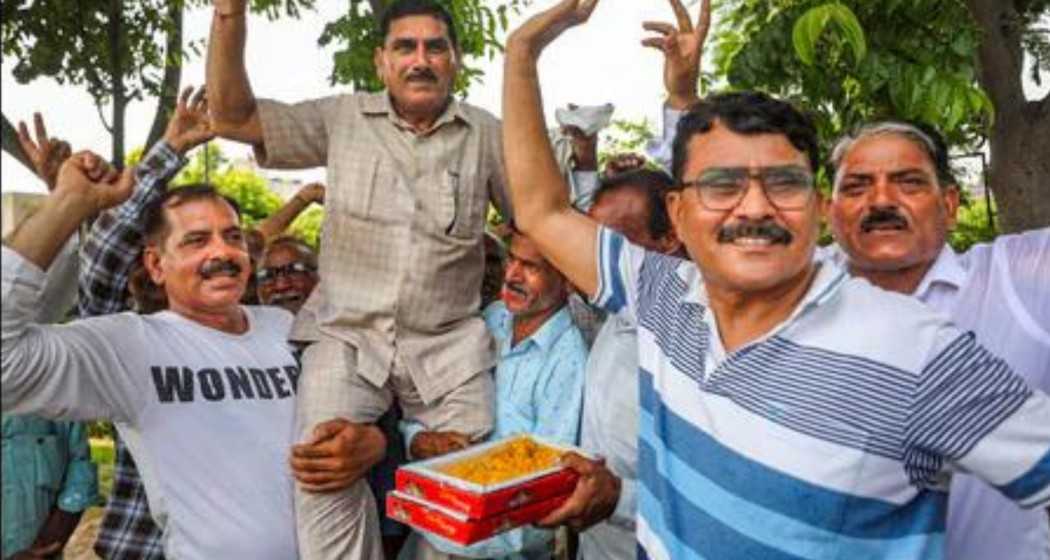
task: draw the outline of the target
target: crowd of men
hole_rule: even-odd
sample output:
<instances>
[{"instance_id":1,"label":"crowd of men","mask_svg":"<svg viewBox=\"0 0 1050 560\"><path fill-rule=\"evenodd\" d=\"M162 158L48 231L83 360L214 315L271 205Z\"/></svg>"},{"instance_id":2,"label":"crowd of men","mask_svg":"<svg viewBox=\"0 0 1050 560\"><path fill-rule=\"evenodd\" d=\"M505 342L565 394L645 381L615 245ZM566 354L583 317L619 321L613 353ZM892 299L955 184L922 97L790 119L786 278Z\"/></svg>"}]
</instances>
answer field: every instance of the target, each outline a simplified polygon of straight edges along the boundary
<instances>
[{"instance_id":1,"label":"crowd of men","mask_svg":"<svg viewBox=\"0 0 1050 560\"><path fill-rule=\"evenodd\" d=\"M397 0L382 14L374 60L384 91L338 95L290 104L255 97L245 66L246 0L216 0L208 50L206 90L183 92L163 139L133 168L117 171L99 157L49 137L38 115L35 140L23 124L19 139L51 194L4 242L2 271L3 557L38 558L57 554L98 491L79 420L110 419L118 431L114 483L94 550L103 558L414 558L1041 559L1050 559L1050 275L1050 228L1006 236L958 255L946 243L961 198L941 135L923 124L885 120L855 129L824 156L812 120L789 103L755 91L698 96L700 57L709 26L710 1L703 0L695 23L679 0L671 0L676 23L644 23L664 61L664 130L651 155L619 154L597 175L594 132L567 126L569 154L556 154L544 120L536 61L561 33L588 20L598 0L564 0L526 21L507 39L502 120L451 96L461 56L453 17L432 0ZM409 529L383 516L381 505L397 466L521 432L583 449L562 461L581 476L567 502L538 522L467 547ZM169 188L189 150L217 136L249 144L263 166L288 169L327 167L327 187L307 185L268 221L246 229L236 204L205 183ZM320 251L284 234L293 218L314 202L325 205ZM487 231L490 204L507 220L499 232ZM816 246L825 216L836 243ZM78 318L59 324L74 293ZM816 186L822 168L832 182L830 194Z\"/></svg>"}]
</instances>

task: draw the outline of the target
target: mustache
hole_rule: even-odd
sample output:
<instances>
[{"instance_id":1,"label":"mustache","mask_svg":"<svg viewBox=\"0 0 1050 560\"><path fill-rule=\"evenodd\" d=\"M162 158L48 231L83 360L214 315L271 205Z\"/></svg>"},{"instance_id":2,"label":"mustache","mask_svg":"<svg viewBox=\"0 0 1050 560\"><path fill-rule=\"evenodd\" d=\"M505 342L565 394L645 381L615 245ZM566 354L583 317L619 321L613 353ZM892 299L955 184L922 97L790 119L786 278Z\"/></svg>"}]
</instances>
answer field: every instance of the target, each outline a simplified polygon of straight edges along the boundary
<instances>
[{"instance_id":1,"label":"mustache","mask_svg":"<svg viewBox=\"0 0 1050 560\"><path fill-rule=\"evenodd\" d=\"M906 229L910 226L907 220L896 208L890 207L876 207L871 210L868 215L864 217L860 224L861 231L866 233L878 227L886 225Z\"/></svg>"},{"instance_id":2,"label":"mustache","mask_svg":"<svg viewBox=\"0 0 1050 560\"><path fill-rule=\"evenodd\" d=\"M790 244L793 239L793 234L789 231L771 220L765 220L758 222L745 221L726 225L719 228L717 239L718 243L731 243L741 237L754 238L764 238L775 244Z\"/></svg>"},{"instance_id":3,"label":"mustache","mask_svg":"<svg viewBox=\"0 0 1050 560\"><path fill-rule=\"evenodd\" d=\"M527 290L521 283L517 282L504 282L503 287L507 290L515 293L523 297L528 297L529 294Z\"/></svg>"},{"instance_id":4,"label":"mustache","mask_svg":"<svg viewBox=\"0 0 1050 560\"><path fill-rule=\"evenodd\" d=\"M406 76L406 81L418 81L437 82L438 79L435 73L429 68L421 68L410 71Z\"/></svg>"},{"instance_id":5,"label":"mustache","mask_svg":"<svg viewBox=\"0 0 1050 560\"><path fill-rule=\"evenodd\" d=\"M221 275L236 277L240 275L242 271L241 265L231 260L225 259L212 259L205 262L201 267L199 273L205 280Z\"/></svg>"}]
</instances>

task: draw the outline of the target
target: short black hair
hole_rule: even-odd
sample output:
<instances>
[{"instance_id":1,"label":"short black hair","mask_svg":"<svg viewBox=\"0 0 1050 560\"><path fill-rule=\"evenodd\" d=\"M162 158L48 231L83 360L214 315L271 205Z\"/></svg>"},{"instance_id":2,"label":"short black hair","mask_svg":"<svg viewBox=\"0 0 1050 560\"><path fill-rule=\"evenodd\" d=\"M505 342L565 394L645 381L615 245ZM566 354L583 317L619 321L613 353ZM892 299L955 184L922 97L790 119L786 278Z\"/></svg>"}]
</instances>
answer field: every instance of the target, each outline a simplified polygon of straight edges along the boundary
<instances>
[{"instance_id":1,"label":"short black hair","mask_svg":"<svg viewBox=\"0 0 1050 560\"><path fill-rule=\"evenodd\" d=\"M810 170L814 173L818 171L821 159L816 127L811 119L788 102L774 98L765 93L753 91L744 91L718 94L709 97L693 105L679 121L673 146L672 174L679 183L684 180L683 173L688 155L688 145L693 136L709 132L717 121L733 132L746 135L773 133L785 135L794 147L808 156Z\"/></svg>"},{"instance_id":2,"label":"short black hair","mask_svg":"<svg viewBox=\"0 0 1050 560\"><path fill-rule=\"evenodd\" d=\"M196 183L174 188L170 188L159 198L149 205L145 211L145 241L162 245L168 233L169 227L167 220L166 210L194 200L209 199L221 200L230 205L239 218L240 214L240 208L236 201L222 194L212 185L203 183Z\"/></svg>"},{"instance_id":3,"label":"short black hair","mask_svg":"<svg viewBox=\"0 0 1050 560\"><path fill-rule=\"evenodd\" d=\"M445 23L448 31L449 38L454 49L458 49L459 45L455 24L451 15L444 5L433 0L396 0L384 9L380 18L380 37L385 44L392 22L403 17L418 15L428 15Z\"/></svg>"},{"instance_id":4,"label":"short black hair","mask_svg":"<svg viewBox=\"0 0 1050 560\"><path fill-rule=\"evenodd\" d=\"M637 169L602 178L593 196L593 204L597 204L602 197L608 193L625 189L633 189L644 194L646 198L649 211L648 228L649 235L655 239L663 237L671 231L672 225L665 204L665 197L668 191L673 188L674 182L671 176L661 170L643 169Z\"/></svg>"}]
</instances>

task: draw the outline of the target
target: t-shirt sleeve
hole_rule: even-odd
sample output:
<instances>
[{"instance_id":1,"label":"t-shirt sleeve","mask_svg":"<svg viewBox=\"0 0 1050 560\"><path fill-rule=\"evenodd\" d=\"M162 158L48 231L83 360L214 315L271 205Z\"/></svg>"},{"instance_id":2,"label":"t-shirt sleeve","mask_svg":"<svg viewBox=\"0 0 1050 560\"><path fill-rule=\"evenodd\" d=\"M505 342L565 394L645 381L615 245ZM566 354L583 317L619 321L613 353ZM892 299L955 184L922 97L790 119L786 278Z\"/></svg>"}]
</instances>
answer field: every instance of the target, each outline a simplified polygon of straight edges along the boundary
<instances>
[{"instance_id":1,"label":"t-shirt sleeve","mask_svg":"<svg viewBox=\"0 0 1050 560\"><path fill-rule=\"evenodd\" d=\"M338 106L341 97L333 96L324 98L291 104L270 100L260 99L257 103L258 112L263 131L263 146L256 146L255 154L260 166L267 168L288 169L300 169L327 165L329 142L329 129L353 125L349 122L333 122L339 117Z\"/></svg>"},{"instance_id":2,"label":"t-shirt sleeve","mask_svg":"<svg viewBox=\"0 0 1050 560\"><path fill-rule=\"evenodd\" d=\"M617 313L632 319L636 318L639 273L645 256L645 250L632 244L622 234L601 226L598 231L598 239L596 245L596 254L598 286L591 303L613 313Z\"/></svg>"},{"instance_id":3,"label":"t-shirt sleeve","mask_svg":"<svg viewBox=\"0 0 1050 560\"><path fill-rule=\"evenodd\" d=\"M969 472L983 479L1022 507L1033 508L1050 503L1050 401L1045 394L1030 389L1020 377L1013 373L1007 364L978 344L972 334L945 327L939 338L946 342L938 346L919 377L910 412L904 461L912 479L920 482L931 482L943 467Z\"/></svg>"},{"instance_id":4,"label":"t-shirt sleeve","mask_svg":"<svg viewBox=\"0 0 1050 560\"><path fill-rule=\"evenodd\" d=\"M34 322L44 272L5 246L3 250L2 313L2 407L3 414L34 414L55 419L81 420L107 418L117 421L132 421L142 406L142 392L128 373L125 361L128 357L118 347L135 338L136 317L121 314L76 321L65 325L42 325Z\"/></svg>"}]
</instances>

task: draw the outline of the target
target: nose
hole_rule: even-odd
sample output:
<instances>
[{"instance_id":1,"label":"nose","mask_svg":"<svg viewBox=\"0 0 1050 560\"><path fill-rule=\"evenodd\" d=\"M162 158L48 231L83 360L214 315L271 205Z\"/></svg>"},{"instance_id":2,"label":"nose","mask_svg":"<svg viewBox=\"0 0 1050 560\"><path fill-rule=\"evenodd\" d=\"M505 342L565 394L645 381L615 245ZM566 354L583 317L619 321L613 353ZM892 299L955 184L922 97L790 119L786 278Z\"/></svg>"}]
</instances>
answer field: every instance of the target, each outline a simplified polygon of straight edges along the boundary
<instances>
[{"instance_id":1,"label":"nose","mask_svg":"<svg viewBox=\"0 0 1050 560\"><path fill-rule=\"evenodd\" d=\"M762 220L770 217L775 213L775 208L768 198L761 182L754 177L749 177L748 186L734 212L738 217L753 220Z\"/></svg>"},{"instance_id":2,"label":"nose","mask_svg":"<svg viewBox=\"0 0 1050 560\"><path fill-rule=\"evenodd\" d=\"M880 175L876 180L872 188L869 192L869 204L872 206L889 207L898 207L897 192L885 175Z\"/></svg>"},{"instance_id":3,"label":"nose","mask_svg":"<svg viewBox=\"0 0 1050 560\"><path fill-rule=\"evenodd\" d=\"M506 264L504 272L504 282L515 281L519 281L521 278L521 267L516 260L511 260Z\"/></svg>"}]
</instances>

